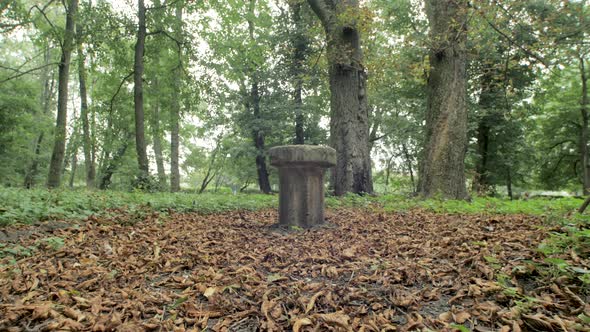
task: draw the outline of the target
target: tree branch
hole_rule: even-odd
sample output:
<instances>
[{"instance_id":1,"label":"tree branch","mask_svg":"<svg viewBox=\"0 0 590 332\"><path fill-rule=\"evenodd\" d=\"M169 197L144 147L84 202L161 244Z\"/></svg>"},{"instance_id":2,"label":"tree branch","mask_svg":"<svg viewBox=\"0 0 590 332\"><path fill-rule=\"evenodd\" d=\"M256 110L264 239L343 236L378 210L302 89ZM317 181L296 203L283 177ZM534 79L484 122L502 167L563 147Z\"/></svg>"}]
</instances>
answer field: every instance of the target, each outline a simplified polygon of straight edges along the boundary
<instances>
[{"instance_id":1,"label":"tree branch","mask_svg":"<svg viewBox=\"0 0 590 332\"><path fill-rule=\"evenodd\" d=\"M60 47L61 48L63 49L63 44L61 40L57 34L57 30L56 28L46 15L45 10L53 1L54 0L50 0L42 9L38 5L34 5L31 9L37 9L45 19L47 23L51 26L52 30L52 32Z\"/></svg>"},{"instance_id":2,"label":"tree branch","mask_svg":"<svg viewBox=\"0 0 590 332\"><path fill-rule=\"evenodd\" d=\"M115 98L116 98L120 91L123 85L134 73L134 71L132 71L125 77L123 79L119 85L115 93L112 97L110 101L110 112L114 111L113 110L113 106Z\"/></svg>"},{"instance_id":3,"label":"tree branch","mask_svg":"<svg viewBox=\"0 0 590 332\"><path fill-rule=\"evenodd\" d=\"M58 62L54 62L50 63L47 63L42 66L34 68L24 71L20 71L17 69L10 68L2 66L2 68L8 69L17 72L17 74L13 76L11 76L0 81L0 84L4 83L11 80L15 79L30 73L44 68L50 66L57 65L60 63Z\"/></svg>"},{"instance_id":4,"label":"tree branch","mask_svg":"<svg viewBox=\"0 0 590 332\"><path fill-rule=\"evenodd\" d=\"M329 8L328 10L328 6L324 0L308 0L307 2L318 17L320 20L325 29L327 29L330 25L330 20L331 14Z\"/></svg>"}]
</instances>

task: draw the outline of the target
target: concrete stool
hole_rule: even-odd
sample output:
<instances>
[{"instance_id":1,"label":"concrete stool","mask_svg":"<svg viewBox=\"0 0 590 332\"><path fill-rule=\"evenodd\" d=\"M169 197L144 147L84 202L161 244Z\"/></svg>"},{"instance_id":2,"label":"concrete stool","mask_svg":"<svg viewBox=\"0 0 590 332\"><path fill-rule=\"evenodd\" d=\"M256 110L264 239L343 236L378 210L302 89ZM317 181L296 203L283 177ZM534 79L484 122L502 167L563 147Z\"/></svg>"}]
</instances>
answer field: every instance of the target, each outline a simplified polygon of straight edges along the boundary
<instances>
[{"instance_id":1,"label":"concrete stool","mask_svg":"<svg viewBox=\"0 0 590 332\"><path fill-rule=\"evenodd\" d=\"M271 165L277 167L279 172L279 226L296 226L304 228L309 228L324 223L324 185L323 181L325 170L336 165L336 151L332 148L323 146L301 145L288 145L271 148L269 152Z\"/></svg>"}]
</instances>

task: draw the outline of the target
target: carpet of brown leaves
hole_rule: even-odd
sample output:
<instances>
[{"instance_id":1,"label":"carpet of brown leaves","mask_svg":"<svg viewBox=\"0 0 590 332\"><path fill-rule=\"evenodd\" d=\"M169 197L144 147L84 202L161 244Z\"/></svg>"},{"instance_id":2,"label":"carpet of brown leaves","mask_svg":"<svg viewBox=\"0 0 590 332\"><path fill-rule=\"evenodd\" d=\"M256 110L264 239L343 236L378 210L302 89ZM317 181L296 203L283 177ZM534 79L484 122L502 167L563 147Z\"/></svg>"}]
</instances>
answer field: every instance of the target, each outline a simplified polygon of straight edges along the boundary
<instances>
[{"instance_id":1,"label":"carpet of brown leaves","mask_svg":"<svg viewBox=\"0 0 590 332\"><path fill-rule=\"evenodd\" d=\"M457 323L476 331L513 331L530 330L565 331L585 328L576 317L590 309L574 290L557 282L540 282L529 260L539 259L535 249L545 235L540 219L521 215L495 216L442 215L418 211L393 213L354 209L340 209L327 212L332 227L282 232L270 227L277 219L276 211L236 212L214 215L175 215L163 220L153 215L133 225L107 220L90 219L78 227L52 229L52 236L62 237L66 245L58 250L43 249L11 266L4 258L0 265L0 330L15 331L86 330L99 331L135 331L150 330L173 331L289 331L371 331L452 330ZM33 243L35 238L21 239L22 245ZM505 278L504 286L496 281Z\"/></svg>"}]
</instances>

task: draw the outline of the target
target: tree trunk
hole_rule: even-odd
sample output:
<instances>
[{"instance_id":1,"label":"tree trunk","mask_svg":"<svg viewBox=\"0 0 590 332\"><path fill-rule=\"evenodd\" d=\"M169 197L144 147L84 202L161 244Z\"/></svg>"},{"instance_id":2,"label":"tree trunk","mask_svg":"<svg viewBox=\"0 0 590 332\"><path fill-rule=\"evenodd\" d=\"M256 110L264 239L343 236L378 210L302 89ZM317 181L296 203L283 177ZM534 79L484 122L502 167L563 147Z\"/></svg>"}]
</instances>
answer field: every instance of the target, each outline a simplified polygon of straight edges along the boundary
<instances>
[{"instance_id":1,"label":"tree trunk","mask_svg":"<svg viewBox=\"0 0 590 332\"><path fill-rule=\"evenodd\" d=\"M294 90L293 95L294 99L295 119L295 135L294 144L304 144L305 140L304 135L304 120L302 94L303 86L303 81L305 54L307 47L307 41L303 29L301 13L301 2L290 2L289 4L292 14L292 18L295 30L292 37L293 49L293 61L292 66L294 81Z\"/></svg>"},{"instance_id":2,"label":"tree trunk","mask_svg":"<svg viewBox=\"0 0 590 332\"><path fill-rule=\"evenodd\" d=\"M323 0L307 0L322 23L326 34L331 98L330 140L332 145L337 150L337 164L333 170L334 190L336 195L342 195L348 192L361 193L369 193L373 192L369 146L369 135L368 112L366 93L366 80L367 76L363 64L363 56L360 43L360 32L353 14L359 11L358 0L348 0L331 1Z\"/></svg>"},{"instance_id":3,"label":"tree trunk","mask_svg":"<svg viewBox=\"0 0 590 332\"><path fill-rule=\"evenodd\" d=\"M135 131L136 151L138 160L139 176L139 182L145 181L149 175L149 163L147 155L145 137L144 113L143 100L143 77L144 65L143 58L145 45L146 31L146 10L144 0L138 0L138 26L137 39L135 47L134 70L134 98L135 120Z\"/></svg>"},{"instance_id":4,"label":"tree trunk","mask_svg":"<svg viewBox=\"0 0 590 332\"><path fill-rule=\"evenodd\" d=\"M264 133L259 124L256 124L252 132L254 144L257 152L256 159L257 174L260 191L266 194L270 193L271 189L265 155L265 138ZM252 112L254 121L260 122L261 117L260 106L260 99L259 82L257 68L252 68L250 75L251 85L249 98L247 98L246 107L248 111ZM251 41L255 42L254 31L254 23L252 19L248 17L247 21L249 29L249 36ZM249 14L254 15L256 0L250 0L249 5Z\"/></svg>"},{"instance_id":5,"label":"tree trunk","mask_svg":"<svg viewBox=\"0 0 590 332\"><path fill-rule=\"evenodd\" d=\"M407 168L410 176L412 188L412 193L416 193L416 187L415 183L414 174L412 163L412 161L405 143L402 143L402 151L404 155L404 157L406 161Z\"/></svg>"},{"instance_id":6,"label":"tree trunk","mask_svg":"<svg viewBox=\"0 0 590 332\"><path fill-rule=\"evenodd\" d=\"M507 190L510 200L513 200L512 180L511 170L508 166L507 171Z\"/></svg>"},{"instance_id":7,"label":"tree trunk","mask_svg":"<svg viewBox=\"0 0 590 332\"><path fill-rule=\"evenodd\" d=\"M178 66L174 71L175 74L174 79L172 104L170 120L171 130L171 167L170 174L171 192L178 192L180 189L179 153L179 145L180 102L181 94L180 92L182 80L182 52L179 45L178 52ZM177 27L176 36L177 40L182 41L183 36L182 27L182 8L179 4L176 8L176 23Z\"/></svg>"},{"instance_id":8,"label":"tree trunk","mask_svg":"<svg viewBox=\"0 0 590 332\"><path fill-rule=\"evenodd\" d=\"M124 156L128 147L130 138L131 140L131 135L129 135L122 141L122 144L119 148L114 155L112 159L103 161L106 165L101 173L101 179L99 189L104 190L108 189L111 183L111 178L118 166L120 161Z\"/></svg>"},{"instance_id":9,"label":"tree trunk","mask_svg":"<svg viewBox=\"0 0 590 332\"><path fill-rule=\"evenodd\" d=\"M271 189L264 151L265 147L265 139L264 134L260 128L255 128L253 131L253 139L257 153L256 158L256 163L259 187L261 191L266 194L270 193ZM253 113L254 119L260 119L260 97L257 79L253 77L252 82L249 106Z\"/></svg>"},{"instance_id":10,"label":"tree trunk","mask_svg":"<svg viewBox=\"0 0 590 332\"><path fill-rule=\"evenodd\" d=\"M78 162L77 155L78 150L76 146L72 154L71 167L71 169L69 183L69 188L74 188L75 174L76 174L77 166L77 160Z\"/></svg>"},{"instance_id":11,"label":"tree trunk","mask_svg":"<svg viewBox=\"0 0 590 332\"><path fill-rule=\"evenodd\" d=\"M460 1L444 0L426 0L426 8L429 20L431 47L429 59L430 69L427 86L427 104L425 145L420 169L419 190L420 195L424 197L431 197L439 195L444 198L453 199L464 199L468 198L465 182L465 167L464 162L467 146L466 70L466 53L465 49L466 33L466 6Z\"/></svg>"},{"instance_id":12,"label":"tree trunk","mask_svg":"<svg viewBox=\"0 0 590 332\"><path fill-rule=\"evenodd\" d=\"M86 176L86 186L90 189L95 187L96 168L94 160L93 147L91 136L89 119L88 114L88 107L86 81L85 56L83 48L83 30L82 25L77 24L77 40L78 65L79 91L81 104L80 115L82 121L83 137L83 147Z\"/></svg>"},{"instance_id":13,"label":"tree trunk","mask_svg":"<svg viewBox=\"0 0 590 332\"><path fill-rule=\"evenodd\" d=\"M164 166L164 160L162 150L161 136L160 121L160 105L159 100L156 100L154 105L153 112L151 119L152 139L153 143L153 147L156 163L157 168L158 180L161 185L166 185L166 176ZM156 77L154 80L154 91L157 96L160 92L159 89L158 80Z\"/></svg>"},{"instance_id":14,"label":"tree trunk","mask_svg":"<svg viewBox=\"0 0 590 332\"><path fill-rule=\"evenodd\" d=\"M485 65L483 68L484 73L481 79L481 93L479 97L478 105L483 114L478 120L477 137L477 152L479 156L475 164L476 172L473 184L473 190L477 193L484 193L488 191L490 184L489 155L489 151L492 137L491 136L492 126L500 124L498 117L499 114L497 110L498 98L501 92L499 89L501 83L499 78L499 74L495 69L493 65Z\"/></svg>"},{"instance_id":15,"label":"tree trunk","mask_svg":"<svg viewBox=\"0 0 590 332\"><path fill-rule=\"evenodd\" d=\"M62 52L59 67L58 82L58 101L56 125L54 137L54 145L51 158L47 183L47 188L55 188L60 186L62 169L64 160L66 136L67 116L68 89L69 69L73 46L75 20L78 4L78 0L70 0L67 11L65 33L62 48Z\"/></svg>"},{"instance_id":16,"label":"tree trunk","mask_svg":"<svg viewBox=\"0 0 590 332\"><path fill-rule=\"evenodd\" d=\"M588 91L588 78L586 73L584 57L580 55L579 59L580 69L580 75L582 86L581 108L580 106L582 121L582 125L580 135L580 159L582 163L583 189L583 195L590 195L590 166L588 146L588 124L589 120L588 109L589 102Z\"/></svg>"},{"instance_id":17,"label":"tree trunk","mask_svg":"<svg viewBox=\"0 0 590 332\"><path fill-rule=\"evenodd\" d=\"M45 135L44 131L41 130L34 142L33 153L33 158L30 165L25 172L24 187L29 189L35 186L35 179L37 175L42 143ZM43 107L42 115L46 115L49 114L55 81L51 69L48 65L42 72L43 91L40 102ZM46 65L50 62L50 48L46 47L44 54L44 62Z\"/></svg>"}]
</instances>

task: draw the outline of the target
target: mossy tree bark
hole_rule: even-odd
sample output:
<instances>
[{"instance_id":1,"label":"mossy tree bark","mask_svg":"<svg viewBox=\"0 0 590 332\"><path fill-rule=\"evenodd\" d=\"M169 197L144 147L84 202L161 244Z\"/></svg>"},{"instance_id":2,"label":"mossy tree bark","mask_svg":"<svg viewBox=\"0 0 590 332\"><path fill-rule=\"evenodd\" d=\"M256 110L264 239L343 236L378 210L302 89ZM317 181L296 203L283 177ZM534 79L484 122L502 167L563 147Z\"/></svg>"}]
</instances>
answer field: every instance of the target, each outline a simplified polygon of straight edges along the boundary
<instances>
[{"instance_id":1,"label":"mossy tree bark","mask_svg":"<svg viewBox=\"0 0 590 332\"><path fill-rule=\"evenodd\" d=\"M450 199L464 199L468 197L465 181L465 167L464 162L467 146L466 70L466 52L465 48L466 36L467 2L451 0L426 0L426 7L430 28L430 37L431 47L429 57L430 68L427 86L427 105L425 146L423 152L419 183L419 194L424 197L439 196Z\"/></svg>"},{"instance_id":2,"label":"mossy tree bark","mask_svg":"<svg viewBox=\"0 0 590 332\"><path fill-rule=\"evenodd\" d=\"M368 111L366 91L366 81L367 77L364 65L359 26L360 15L359 2L355 0L340 0L336 1L318 0L307 0L311 7L321 21L326 34L331 98L330 140L337 153L337 164L333 170L333 186L336 195L342 195L348 192L359 193L373 193L370 153Z\"/></svg>"}]
</instances>

